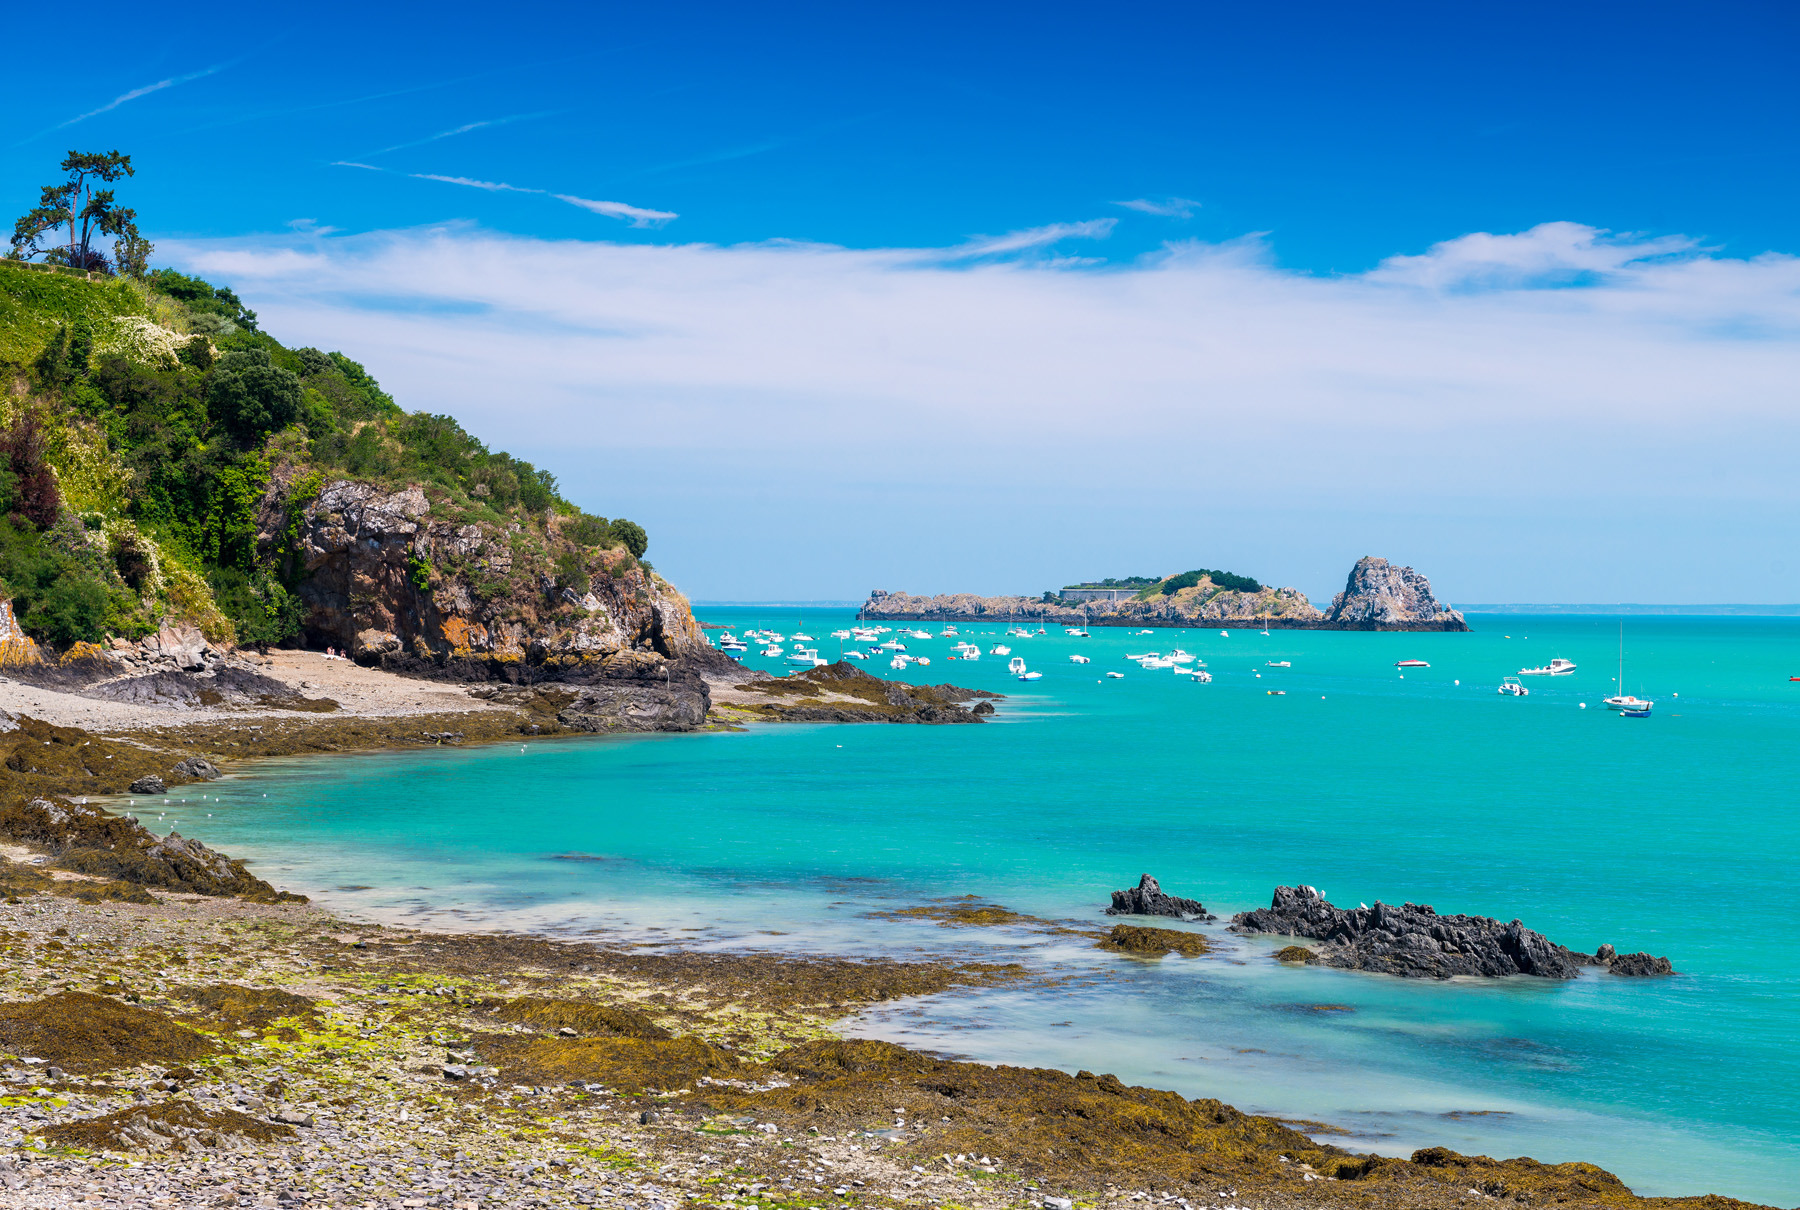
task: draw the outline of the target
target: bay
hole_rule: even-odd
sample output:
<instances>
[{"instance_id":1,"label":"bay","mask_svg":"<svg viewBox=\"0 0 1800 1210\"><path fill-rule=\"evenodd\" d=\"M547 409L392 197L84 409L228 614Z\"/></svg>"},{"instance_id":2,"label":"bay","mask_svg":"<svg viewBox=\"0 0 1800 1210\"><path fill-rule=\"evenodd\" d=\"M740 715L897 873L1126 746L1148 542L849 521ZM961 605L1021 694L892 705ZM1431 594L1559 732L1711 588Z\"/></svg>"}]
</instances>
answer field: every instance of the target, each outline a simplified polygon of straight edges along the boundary
<instances>
[{"instance_id":1,"label":"bay","mask_svg":"<svg viewBox=\"0 0 1800 1210\"><path fill-rule=\"evenodd\" d=\"M1652 719L1623 719L1599 706L1614 689L1616 618L1473 615L1471 635L1176 630L1006 637L1004 623L958 627L985 649L1004 642L1046 676L1027 684L1007 676L1004 657L949 661L952 639L904 640L932 665L876 674L1004 692L996 720L982 726L760 726L741 733L616 737L266 762L145 816L253 860L257 873L344 912L441 928L605 929L672 944L894 954L958 952L1023 961L1066 980L1052 992L1030 986L948 994L867 1014L850 1029L977 1059L1083 1068L1335 1128L1328 1141L1398 1155L1421 1146L1602 1164L1644 1194L1716 1193L1791 1204L1800 1190L1800 999L1791 953L1800 822L1794 787L1800 761L1800 618L1634 617L1625 620L1625 689L1658 701ZM1313 883L1342 907L1380 899L1521 920L1565 945L1590 952L1603 942L1671 957L1676 978L1429 982L1277 965L1271 941L1205 928L1219 946L1210 957L1144 963L1031 930L953 930L869 913L965 893L1050 919L1102 926L1108 894L1148 872L1222 916L1266 904L1276 884ZM709 621L812 633L828 658L852 612L723 606L699 611ZM1179 645L1207 661L1214 683L1141 670L1124 656ZM1578 662L1573 677L1529 678L1530 697L1497 695L1499 678L1558 655Z\"/></svg>"}]
</instances>

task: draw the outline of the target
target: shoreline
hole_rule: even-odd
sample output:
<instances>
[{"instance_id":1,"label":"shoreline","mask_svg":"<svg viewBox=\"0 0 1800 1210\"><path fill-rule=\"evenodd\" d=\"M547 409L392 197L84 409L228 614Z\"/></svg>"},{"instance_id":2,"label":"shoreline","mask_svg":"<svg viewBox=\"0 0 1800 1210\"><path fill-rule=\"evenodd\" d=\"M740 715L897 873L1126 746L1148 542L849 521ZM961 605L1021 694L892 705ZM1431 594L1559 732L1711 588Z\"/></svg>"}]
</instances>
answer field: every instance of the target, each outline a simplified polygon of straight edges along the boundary
<instances>
[{"instance_id":1,"label":"shoreline","mask_svg":"<svg viewBox=\"0 0 1800 1210\"><path fill-rule=\"evenodd\" d=\"M117 1135L121 1155L167 1130L196 1149L142 1161L136 1175L161 1174L173 1205L217 1205L222 1169L248 1195L276 1180L318 1205L389 1205L415 1177L438 1205L505 1206L536 1197L558 1205L679 1198L713 1206L961 1206L974 1210L1043 1206L1056 1197L1115 1210L1159 1204L1442 1207L1516 1195L1590 1206L1746 1206L1726 1199L1641 1199L1591 1165L1471 1159L1430 1147L1410 1161L1353 1155L1298 1134L1282 1121L1087 1075L956 1062L885 1043L835 1040L834 1028L868 1008L981 980L1033 980L941 954L914 961L681 950L678 943L556 938L511 928L482 933L357 922L314 908L147 890L149 903L69 899L81 875L58 875L59 888L35 890L0 908L20 959L0 979L0 1012L77 992L142 1009L213 1038L230 1053L204 1063L149 1062L102 1081L10 1079L34 1110L0 1110L0 1124L57 1129L139 1113L151 1126ZM224 711L197 722L126 729L142 742L239 735L230 761L410 746L446 718L471 731L530 723L525 712L391 674L358 669L414 693L460 694L471 708L430 715ZM122 1161L13 1152L25 1158L22 1207L74 1205L51 1183L59 1173L82 1188L127 1179ZM313 1006L232 1030L188 990L200 965L215 989L253 985L311 999ZM315 1148L330 1121L332 1149L357 1148L392 1192L344 1184L339 1165ZM570 1001L555 1028L489 1018L520 997ZM298 747L298 733L324 727L370 742ZM639 1014L623 1032L592 1017L597 1007ZM33 1054L0 1038L0 1053L47 1058L67 1074L78 1060ZM213 1114L199 1134L180 1135L175 1117ZM74 957L100 937L111 937L104 959ZM342 1056L354 1056L352 1078L326 1078ZM796 980L817 993L802 1005L792 999ZM494 1067L491 1085L468 1072ZM227 1109L262 1125L219 1117Z\"/></svg>"}]
</instances>

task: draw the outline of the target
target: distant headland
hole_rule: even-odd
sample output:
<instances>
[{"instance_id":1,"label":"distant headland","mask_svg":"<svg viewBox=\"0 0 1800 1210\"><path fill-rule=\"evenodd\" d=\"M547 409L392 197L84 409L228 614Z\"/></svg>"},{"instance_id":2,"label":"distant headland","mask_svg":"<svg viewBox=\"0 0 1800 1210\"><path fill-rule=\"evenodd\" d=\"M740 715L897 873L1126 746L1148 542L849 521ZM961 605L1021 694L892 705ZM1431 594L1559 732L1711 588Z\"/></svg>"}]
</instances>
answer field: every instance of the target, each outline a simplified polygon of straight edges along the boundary
<instances>
[{"instance_id":1,"label":"distant headland","mask_svg":"<svg viewBox=\"0 0 1800 1210\"><path fill-rule=\"evenodd\" d=\"M874 589L862 608L862 616L871 620L965 622L1009 619L1106 626L1200 626L1226 628L1397 631L1469 631L1463 615L1437 601L1424 574L1371 555L1358 560L1328 609L1321 611L1298 589L1268 587L1250 577L1211 568L1160 577L1134 577L1070 585L1040 597L943 594L927 597Z\"/></svg>"}]
</instances>

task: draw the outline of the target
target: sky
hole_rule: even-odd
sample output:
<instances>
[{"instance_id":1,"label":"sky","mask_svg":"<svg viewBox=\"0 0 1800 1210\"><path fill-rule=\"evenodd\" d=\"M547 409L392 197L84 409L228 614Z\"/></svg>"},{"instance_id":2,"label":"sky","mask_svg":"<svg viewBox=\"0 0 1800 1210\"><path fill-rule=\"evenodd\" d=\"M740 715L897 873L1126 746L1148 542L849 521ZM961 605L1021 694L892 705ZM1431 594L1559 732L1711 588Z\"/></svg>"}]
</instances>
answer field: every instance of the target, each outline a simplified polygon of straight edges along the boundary
<instances>
[{"instance_id":1,"label":"sky","mask_svg":"<svg viewBox=\"0 0 1800 1210\"><path fill-rule=\"evenodd\" d=\"M1032 593L1077 580L1223 566L1327 600L1361 554L1417 566L1448 601L1798 601L1800 290L1795 7L1782 4L1189 4L1135 5L677 6L181 7L145 25L137 8L85 9L106 54L16 57L0 85L7 120L0 193L23 213L68 149L130 151L139 173L120 190L166 263L234 287L284 343L342 350L364 363L407 408L454 414L485 441L551 468L576 504L646 526L656 568L697 599L858 599L870 589Z\"/></svg>"}]
</instances>

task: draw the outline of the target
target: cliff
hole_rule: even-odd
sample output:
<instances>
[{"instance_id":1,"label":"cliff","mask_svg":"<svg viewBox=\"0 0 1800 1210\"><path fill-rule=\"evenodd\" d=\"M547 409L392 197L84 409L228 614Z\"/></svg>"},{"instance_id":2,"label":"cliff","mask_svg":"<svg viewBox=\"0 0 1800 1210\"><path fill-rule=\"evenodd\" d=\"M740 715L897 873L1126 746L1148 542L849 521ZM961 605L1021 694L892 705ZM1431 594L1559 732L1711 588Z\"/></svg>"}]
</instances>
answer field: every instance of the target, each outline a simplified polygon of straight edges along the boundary
<instances>
[{"instance_id":1,"label":"cliff","mask_svg":"<svg viewBox=\"0 0 1800 1210\"><path fill-rule=\"evenodd\" d=\"M1196 583L1167 594L1153 588L1137 599L1075 603L1022 596L981 597L969 594L943 594L927 597L874 589L862 609L865 619L904 621L1037 621L1059 625L1376 630L1468 630L1461 615L1435 601L1426 578L1410 568L1398 568L1378 558L1363 558L1351 572L1345 591L1335 598L1331 610L1320 612L1298 589L1263 587L1253 592L1223 587L1204 575Z\"/></svg>"},{"instance_id":2,"label":"cliff","mask_svg":"<svg viewBox=\"0 0 1800 1210\"><path fill-rule=\"evenodd\" d=\"M1351 569L1344 592L1337 593L1324 619L1330 628L1358 630L1422 630L1465 631L1469 629L1462 614L1436 601L1427 578L1410 567L1398 567L1378 557L1365 556Z\"/></svg>"}]
</instances>

